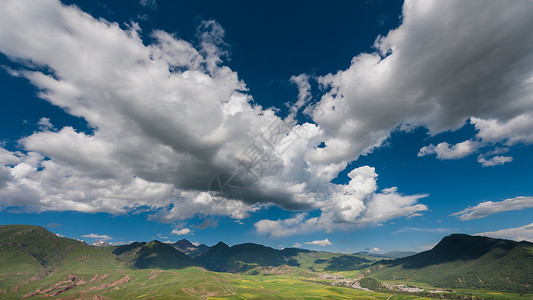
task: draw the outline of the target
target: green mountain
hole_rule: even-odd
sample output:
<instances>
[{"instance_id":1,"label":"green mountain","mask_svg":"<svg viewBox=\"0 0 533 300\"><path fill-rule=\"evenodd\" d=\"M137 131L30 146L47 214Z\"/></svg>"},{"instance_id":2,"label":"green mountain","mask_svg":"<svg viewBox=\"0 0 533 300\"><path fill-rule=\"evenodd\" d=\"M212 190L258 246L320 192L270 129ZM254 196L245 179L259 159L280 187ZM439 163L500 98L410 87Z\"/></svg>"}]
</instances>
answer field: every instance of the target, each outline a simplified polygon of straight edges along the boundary
<instances>
[{"instance_id":1,"label":"green mountain","mask_svg":"<svg viewBox=\"0 0 533 300\"><path fill-rule=\"evenodd\" d=\"M374 277L384 280L403 280L428 283L434 286L449 288L482 288L523 292L533 291L533 244L528 242L521 242L478 236L471 236L463 234L453 234L444 238L432 249L412 256L389 261L380 261L369 269Z\"/></svg>"},{"instance_id":2,"label":"green mountain","mask_svg":"<svg viewBox=\"0 0 533 300\"><path fill-rule=\"evenodd\" d=\"M173 247L171 245L154 240L148 243L144 242L135 242L131 244L117 247L112 253L118 256L119 259L128 265L140 269L179 269L197 265L193 260L186 255Z\"/></svg>"},{"instance_id":3,"label":"green mountain","mask_svg":"<svg viewBox=\"0 0 533 300\"><path fill-rule=\"evenodd\" d=\"M250 243L237 245L230 247L223 242L219 242L194 260L209 270L214 271L230 272L234 273L247 271L258 266L279 266L283 264L290 265L295 265L296 263L287 258L282 251L261 245Z\"/></svg>"},{"instance_id":4,"label":"green mountain","mask_svg":"<svg viewBox=\"0 0 533 300\"><path fill-rule=\"evenodd\" d=\"M70 255L81 251L91 251L91 247L83 242L72 239L60 237L39 226L19 225L2 225L0 228L0 275L13 274L20 274L21 277L30 277L40 278L53 272L60 266L70 263L69 258Z\"/></svg>"},{"instance_id":5,"label":"green mountain","mask_svg":"<svg viewBox=\"0 0 533 300\"><path fill-rule=\"evenodd\" d=\"M212 271L238 273L245 272L258 267L276 267L283 266L296 267L306 269L313 271L329 271L352 270L359 269L371 263L377 259L372 260L360 256L307 250L306 249L290 248L279 250L261 245L250 243L241 244L230 247L222 242L220 242L194 259L207 269Z\"/></svg>"}]
</instances>

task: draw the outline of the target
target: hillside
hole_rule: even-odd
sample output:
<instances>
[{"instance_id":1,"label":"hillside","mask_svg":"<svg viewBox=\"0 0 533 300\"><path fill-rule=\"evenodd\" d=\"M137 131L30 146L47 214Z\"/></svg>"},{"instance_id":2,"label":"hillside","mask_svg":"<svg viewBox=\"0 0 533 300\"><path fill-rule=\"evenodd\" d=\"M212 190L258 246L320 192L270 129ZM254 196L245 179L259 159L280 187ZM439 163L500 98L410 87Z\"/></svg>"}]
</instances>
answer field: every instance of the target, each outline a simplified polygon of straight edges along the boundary
<instances>
[{"instance_id":1,"label":"hillside","mask_svg":"<svg viewBox=\"0 0 533 300\"><path fill-rule=\"evenodd\" d=\"M393 261L381 261L377 263L370 269L372 276L384 280L403 280L428 283L434 286L450 288L485 288L499 290L506 290L522 292L533 291L533 244L528 242L521 242L477 236L472 236L461 234L453 234L442 239L433 249L408 257L397 259Z\"/></svg>"},{"instance_id":2,"label":"hillside","mask_svg":"<svg viewBox=\"0 0 533 300\"><path fill-rule=\"evenodd\" d=\"M155 268L160 269L178 269L198 265L186 255L173 247L171 245L154 240L148 243L144 242L141 243L137 242L127 245L123 245L116 248L112 253L118 256L119 259L128 265L140 269L151 269Z\"/></svg>"},{"instance_id":3,"label":"hillside","mask_svg":"<svg viewBox=\"0 0 533 300\"><path fill-rule=\"evenodd\" d=\"M17 274L22 278L41 278L53 272L60 267L66 265L72 265L71 259L73 255L80 253L91 253L96 250L83 242L72 239L60 237L39 226L19 225L4 225L0 227L0 276L10 274ZM100 259L113 261L112 256L102 252Z\"/></svg>"}]
</instances>

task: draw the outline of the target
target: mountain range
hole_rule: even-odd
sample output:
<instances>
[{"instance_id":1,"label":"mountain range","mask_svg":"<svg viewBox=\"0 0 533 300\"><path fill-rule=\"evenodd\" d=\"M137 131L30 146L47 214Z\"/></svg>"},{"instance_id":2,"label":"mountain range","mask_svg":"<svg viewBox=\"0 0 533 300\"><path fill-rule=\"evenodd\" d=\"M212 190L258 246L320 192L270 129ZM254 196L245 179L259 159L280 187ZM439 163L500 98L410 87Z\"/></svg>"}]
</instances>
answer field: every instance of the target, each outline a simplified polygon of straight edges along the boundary
<instances>
[{"instance_id":1,"label":"mountain range","mask_svg":"<svg viewBox=\"0 0 533 300\"><path fill-rule=\"evenodd\" d=\"M222 241L211 247L201 244L195 245L184 239L171 244L156 241L140 242L117 246L90 246L81 241L58 236L41 227L24 225L2 225L0 229L0 299L3 291L15 291L13 295L24 296L51 296L59 291L66 292L70 290L77 291L77 284L97 289L103 286L107 288L128 282L135 273L138 279L149 280L164 270L190 272L202 277L218 274L267 275L291 274L306 277L316 277L319 273L351 272L388 281L421 282L444 288L481 288L525 293L533 291L533 243L521 242L460 234L454 234L443 238L433 249L418 254L395 252L381 255L367 252L348 254L324 252L297 248L276 249L262 245L250 243L229 246ZM62 288L42 289L38 284L50 282L61 276L69 278ZM97 286L98 280L115 280ZM32 292L16 294L19 289ZM225 286L222 293L231 293ZM201 285L203 281L195 281L195 285ZM219 281L228 279L221 275Z\"/></svg>"}]
</instances>

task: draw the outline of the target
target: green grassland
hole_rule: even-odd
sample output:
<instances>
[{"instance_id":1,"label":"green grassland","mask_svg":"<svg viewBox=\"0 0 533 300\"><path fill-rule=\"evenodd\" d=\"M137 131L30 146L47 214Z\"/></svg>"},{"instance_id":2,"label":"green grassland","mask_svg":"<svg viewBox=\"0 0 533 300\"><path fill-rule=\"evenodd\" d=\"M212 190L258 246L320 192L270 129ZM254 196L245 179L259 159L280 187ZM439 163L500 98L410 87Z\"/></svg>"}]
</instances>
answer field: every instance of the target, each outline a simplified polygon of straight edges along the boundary
<instances>
[{"instance_id":1,"label":"green grassland","mask_svg":"<svg viewBox=\"0 0 533 300\"><path fill-rule=\"evenodd\" d=\"M51 275L44 279L21 284L10 288L6 293L0 294L1 299L19 299L24 296L30 295L38 289L45 290L62 281L68 281L69 276L78 276L76 282L85 281L85 283L52 297L71 298L79 298L82 294L86 296L95 295L104 299L249 299L389 299L392 294L365 291L351 288L331 286L328 282L308 282L305 277L281 275L241 275L226 273L210 272L198 267L189 267L184 269L174 270L147 269L142 270L124 269L103 269L96 273L80 273L60 272ZM113 286L112 284L127 276L131 279L126 282ZM415 296L403 295L401 299L424 299ZM37 294L26 298L39 298L46 294ZM94 277L98 278L91 282Z\"/></svg>"},{"instance_id":2,"label":"green grassland","mask_svg":"<svg viewBox=\"0 0 533 300\"><path fill-rule=\"evenodd\" d=\"M499 291L483 289L464 289L460 288L456 289L447 288L445 289L441 288L422 282L418 282L403 280L385 280L381 283L386 283L390 285L405 285L411 287L415 287L427 290L444 290L449 294L446 299L451 299L465 297L463 298L476 297L479 299L492 299L501 300L505 299L512 300L520 300L533 299L533 293L520 293L504 291Z\"/></svg>"}]
</instances>

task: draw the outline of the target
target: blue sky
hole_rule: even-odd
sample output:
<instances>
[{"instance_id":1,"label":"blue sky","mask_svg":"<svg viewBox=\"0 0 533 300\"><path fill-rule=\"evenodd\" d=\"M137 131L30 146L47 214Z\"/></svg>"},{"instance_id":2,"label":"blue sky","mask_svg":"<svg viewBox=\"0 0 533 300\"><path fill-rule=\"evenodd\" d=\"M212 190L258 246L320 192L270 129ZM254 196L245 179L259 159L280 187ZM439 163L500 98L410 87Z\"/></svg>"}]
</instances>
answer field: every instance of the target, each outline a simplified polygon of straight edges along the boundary
<instances>
[{"instance_id":1,"label":"blue sky","mask_svg":"<svg viewBox=\"0 0 533 300\"><path fill-rule=\"evenodd\" d=\"M197 1L193 3L147 0L125 4L121 1L45 1L36 4L28 1L2 1L0 20L0 224L39 224L56 233L92 243L99 238L120 244L135 240L173 241L184 238L211 245L221 240L231 245L250 241L280 248L296 246L327 251L355 252L368 249L421 251L430 247L446 235L456 232L533 241L533 195L531 186L533 159L533 62L532 3L528 1L406 1L336 1L329 3L314 1ZM215 178L230 178L236 189L212 185Z\"/></svg>"}]
</instances>

